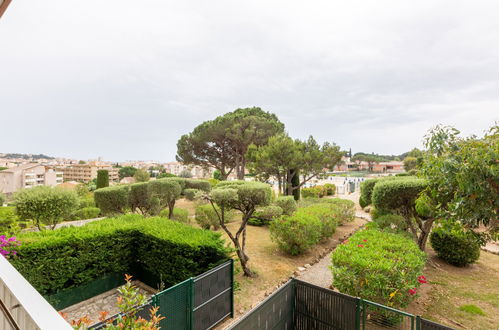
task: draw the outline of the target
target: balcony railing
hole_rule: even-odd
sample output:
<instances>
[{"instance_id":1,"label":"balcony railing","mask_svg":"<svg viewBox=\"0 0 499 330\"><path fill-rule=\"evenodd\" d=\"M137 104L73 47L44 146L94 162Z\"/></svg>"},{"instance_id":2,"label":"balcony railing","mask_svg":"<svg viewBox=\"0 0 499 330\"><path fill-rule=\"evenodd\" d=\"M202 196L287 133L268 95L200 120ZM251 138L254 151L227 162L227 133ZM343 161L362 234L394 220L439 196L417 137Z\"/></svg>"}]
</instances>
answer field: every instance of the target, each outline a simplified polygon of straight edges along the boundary
<instances>
[{"instance_id":1,"label":"balcony railing","mask_svg":"<svg viewBox=\"0 0 499 330\"><path fill-rule=\"evenodd\" d=\"M0 329L11 330L60 330L70 330L72 328L57 312L8 261L2 256L0 256Z\"/></svg>"}]
</instances>

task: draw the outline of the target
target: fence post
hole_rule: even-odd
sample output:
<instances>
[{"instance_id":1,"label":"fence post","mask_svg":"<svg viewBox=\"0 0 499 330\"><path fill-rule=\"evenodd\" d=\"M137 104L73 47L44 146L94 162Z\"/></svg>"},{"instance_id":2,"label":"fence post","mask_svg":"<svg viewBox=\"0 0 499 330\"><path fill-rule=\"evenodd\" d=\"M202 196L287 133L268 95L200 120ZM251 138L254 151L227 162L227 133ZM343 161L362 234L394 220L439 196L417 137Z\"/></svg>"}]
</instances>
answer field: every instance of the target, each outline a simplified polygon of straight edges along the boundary
<instances>
[{"instance_id":1,"label":"fence post","mask_svg":"<svg viewBox=\"0 0 499 330\"><path fill-rule=\"evenodd\" d=\"M361 308L361 300L360 298L356 298L356 307L355 324L355 330L360 330L360 326Z\"/></svg>"},{"instance_id":2,"label":"fence post","mask_svg":"<svg viewBox=\"0 0 499 330\"><path fill-rule=\"evenodd\" d=\"M230 261L231 265L230 269L231 283L231 294L230 298L231 310L231 315L230 313L231 318L234 318L234 278L234 261L231 257Z\"/></svg>"},{"instance_id":3,"label":"fence post","mask_svg":"<svg viewBox=\"0 0 499 330\"><path fill-rule=\"evenodd\" d=\"M194 319L193 315L194 303L194 293L195 295L194 288L194 281L192 277L189 280L188 284L189 282L188 296L189 294L188 301L189 315L188 320L189 318L189 323L187 328L191 330L194 329Z\"/></svg>"},{"instance_id":4,"label":"fence post","mask_svg":"<svg viewBox=\"0 0 499 330\"><path fill-rule=\"evenodd\" d=\"M420 316L416 316L416 330L421 330L421 318Z\"/></svg>"}]
</instances>

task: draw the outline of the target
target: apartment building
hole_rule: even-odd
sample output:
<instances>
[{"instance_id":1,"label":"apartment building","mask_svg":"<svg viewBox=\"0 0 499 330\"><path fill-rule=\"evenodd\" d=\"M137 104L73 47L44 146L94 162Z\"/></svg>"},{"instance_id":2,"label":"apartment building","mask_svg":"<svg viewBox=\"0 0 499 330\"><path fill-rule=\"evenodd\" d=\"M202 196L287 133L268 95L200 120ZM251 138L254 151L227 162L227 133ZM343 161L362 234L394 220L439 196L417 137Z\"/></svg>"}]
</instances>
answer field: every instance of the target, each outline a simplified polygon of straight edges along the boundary
<instances>
[{"instance_id":1,"label":"apartment building","mask_svg":"<svg viewBox=\"0 0 499 330\"><path fill-rule=\"evenodd\" d=\"M91 162L86 164L74 164L67 167L61 169L64 174L64 179L68 181L89 182L96 178L97 178L97 170L107 170L109 173L109 181L115 182L119 182L119 169L111 166L113 165L103 163L95 162Z\"/></svg>"},{"instance_id":2,"label":"apartment building","mask_svg":"<svg viewBox=\"0 0 499 330\"><path fill-rule=\"evenodd\" d=\"M29 188L42 185L49 186L55 186L63 182L63 173L39 164L26 164L0 171L0 192L10 194L24 188Z\"/></svg>"}]
</instances>

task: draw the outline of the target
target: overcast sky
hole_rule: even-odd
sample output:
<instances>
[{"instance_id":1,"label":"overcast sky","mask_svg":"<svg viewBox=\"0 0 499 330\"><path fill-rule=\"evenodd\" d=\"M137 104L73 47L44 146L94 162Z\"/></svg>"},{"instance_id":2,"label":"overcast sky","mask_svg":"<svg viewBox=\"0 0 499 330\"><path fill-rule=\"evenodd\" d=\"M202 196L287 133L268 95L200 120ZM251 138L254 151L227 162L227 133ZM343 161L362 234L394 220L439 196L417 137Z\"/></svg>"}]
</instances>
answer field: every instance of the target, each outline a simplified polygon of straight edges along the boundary
<instances>
[{"instance_id":1,"label":"overcast sky","mask_svg":"<svg viewBox=\"0 0 499 330\"><path fill-rule=\"evenodd\" d=\"M99 157L116 161L135 159L169 161L174 160L178 138L202 122L239 107L257 106L277 114L292 137L305 138L311 134L319 140L335 142L346 150L398 154L421 145L422 137L429 128L439 123L454 125L466 134L481 134L499 118L499 1L420 1L384 0L314 1L178 1L70 0L30 1L14 0L0 21L0 152L44 153L48 155L84 159Z\"/></svg>"}]
</instances>

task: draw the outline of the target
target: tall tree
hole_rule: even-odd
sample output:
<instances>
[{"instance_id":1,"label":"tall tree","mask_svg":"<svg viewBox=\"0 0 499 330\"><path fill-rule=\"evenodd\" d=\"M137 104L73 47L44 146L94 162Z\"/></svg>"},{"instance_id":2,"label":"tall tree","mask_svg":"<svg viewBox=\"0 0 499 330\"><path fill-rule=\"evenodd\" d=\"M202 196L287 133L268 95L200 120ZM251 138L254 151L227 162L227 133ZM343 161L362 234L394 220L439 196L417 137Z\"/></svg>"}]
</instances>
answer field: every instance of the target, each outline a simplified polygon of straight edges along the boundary
<instances>
[{"instance_id":1,"label":"tall tree","mask_svg":"<svg viewBox=\"0 0 499 330\"><path fill-rule=\"evenodd\" d=\"M246 154L249 146L253 144L259 146L266 144L271 136L284 131L284 126L275 115L258 108L249 108L239 109L203 123L195 128L192 132L181 137L177 144L177 160L185 164L191 164L214 168L220 171L221 179L225 180L229 174L235 171L239 179L244 179L246 164Z\"/></svg>"},{"instance_id":2,"label":"tall tree","mask_svg":"<svg viewBox=\"0 0 499 330\"><path fill-rule=\"evenodd\" d=\"M97 173L96 187L97 189L107 187L109 186L109 174L108 170L98 170Z\"/></svg>"},{"instance_id":3,"label":"tall tree","mask_svg":"<svg viewBox=\"0 0 499 330\"><path fill-rule=\"evenodd\" d=\"M379 162L383 160L380 156L374 154L370 154L356 153L352 158L352 160L360 165L361 162L367 162L368 164L368 171L371 172L374 164Z\"/></svg>"},{"instance_id":4,"label":"tall tree","mask_svg":"<svg viewBox=\"0 0 499 330\"><path fill-rule=\"evenodd\" d=\"M255 146L250 147L247 155L249 160L249 167L257 176L261 180L265 181L272 177L278 181L279 190L286 195L293 195L294 191L300 188L307 182L333 168L341 162L341 158L345 153L340 151L340 147L327 142L320 146L311 135L307 141L294 140L284 133L270 138L267 144L259 147ZM296 180L297 173L300 173L299 178L299 183L293 183L293 179Z\"/></svg>"},{"instance_id":5,"label":"tall tree","mask_svg":"<svg viewBox=\"0 0 499 330\"><path fill-rule=\"evenodd\" d=\"M135 180L135 182L147 182L150 180L150 176L149 172L143 169L137 169L134 175L133 176Z\"/></svg>"},{"instance_id":6,"label":"tall tree","mask_svg":"<svg viewBox=\"0 0 499 330\"><path fill-rule=\"evenodd\" d=\"M137 168L130 166L124 166L119 169L119 178L122 179L125 177L133 177L135 173L137 170Z\"/></svg>"}]
</instances>

